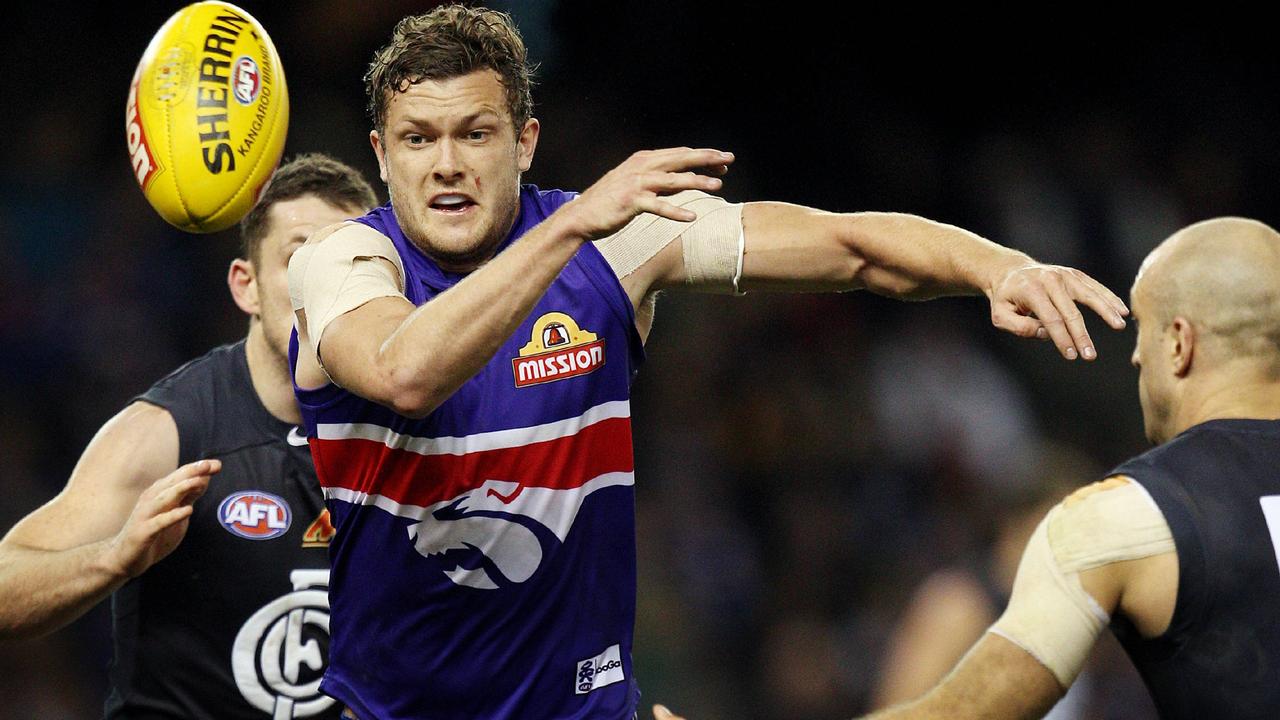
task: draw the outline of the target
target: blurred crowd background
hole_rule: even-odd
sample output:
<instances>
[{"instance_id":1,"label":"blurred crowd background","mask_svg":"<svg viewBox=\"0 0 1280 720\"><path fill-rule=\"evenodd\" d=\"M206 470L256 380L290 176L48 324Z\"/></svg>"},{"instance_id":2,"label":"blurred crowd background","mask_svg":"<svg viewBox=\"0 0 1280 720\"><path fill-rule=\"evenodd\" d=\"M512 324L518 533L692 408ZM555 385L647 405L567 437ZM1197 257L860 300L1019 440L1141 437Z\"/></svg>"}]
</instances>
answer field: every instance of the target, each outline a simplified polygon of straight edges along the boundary
<instances>
[{"instance_id":1,"label":"blurred crowd background","mask_svg":"<svg viewBox=\"0 0 1280 720\"><path fill-rule=\"evenodd\" d=\"M695 720L844 717L873 707L895 630L924 582L955 572L997 577L1003 522L1040 487L1082 485L1145 446L1130 354L1133 331L1111 332L1090 317L1100 359L1064 362L1049 345L999 334L978 297L900 304L868 294L724 297L664 295L634 397L640 565L636 669L647 701L663 701ZM544 131L528 182L580 190L635 150L676 145L715 146L738 154L723 194L732 200L783 200L837 211L890 210L922 214L1091 273L1125 297L1140 259L1171 230L1222 213L1280 221L1273 199L1280 177L1280 59L1262 24L1244 17L1116 24L1106 15L1079 9L1017 9L1010 15L896 13L848 4L514 1L495 4L513 13L540 68L534 102ZM151 211L131 176L123 135L125 95L136 62L152 34L181 3L90 3L50 0L7 9L0 159L0 527L6 528L58 491L93 432L136 394L186 360L242 335L247 321L231 303L223 280L236 248L235 235L191 236L170 228ZM428 2L242 2L271 32L283 59L293 108L287 155L324 150L376 177L361 79L367 62L400 16L429 9ZM100 712L109 638L104 607L68 629L36 642L0 643L0 691L9 718L91 718ZM1149 718L1146 700L1122 670L1104 670L1079 718Z\"/></svg>"}]
</instances>

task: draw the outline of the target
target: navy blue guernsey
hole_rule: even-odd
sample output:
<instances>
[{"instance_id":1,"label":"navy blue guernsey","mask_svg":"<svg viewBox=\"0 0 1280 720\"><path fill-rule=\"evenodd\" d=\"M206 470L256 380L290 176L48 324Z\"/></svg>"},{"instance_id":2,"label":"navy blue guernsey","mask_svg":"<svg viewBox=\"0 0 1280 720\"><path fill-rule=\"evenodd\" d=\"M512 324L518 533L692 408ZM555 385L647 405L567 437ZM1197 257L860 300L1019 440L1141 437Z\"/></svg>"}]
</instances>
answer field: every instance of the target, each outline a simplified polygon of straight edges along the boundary
<instances>
[{"instance_id":1,"label":"navy blue guernsey","mask_svg":"<svg viewBox=\"0 0 1280 720\"><path fill-rule=\"evenodd\" d=\"M1175 610L1168 632L1154 639L1143 639L1127 619L1117 615L1111 625L1147 685L1161 717L1170 720L1224 718L1243 720L1280 718L1280 420L1214 420L1193 427L1167 443L1118 467L1113 473L1133 477L1149 492L1170 525L1179 560L1179 580Z\"/></svg>"},{"instance_id":2,"label":"navy blue guernsey","mask_svg":"<svg viewBox=\"0 0 1280 720\"><path fill-rule=\"evenodd\" d=\"M180 465L204 458L219 458L224 466L195 505L187 535L173 553L118 590L113 597L115 656L110 673L111 693L105 709L108 720L336 720L342 708L318 690L328 651L327 546L333 533L304 438L295 427L270 415L253 389L243 341L219 348L181 367L136 399L167 409L178 427Z\"/></svg>"}]
</instances>

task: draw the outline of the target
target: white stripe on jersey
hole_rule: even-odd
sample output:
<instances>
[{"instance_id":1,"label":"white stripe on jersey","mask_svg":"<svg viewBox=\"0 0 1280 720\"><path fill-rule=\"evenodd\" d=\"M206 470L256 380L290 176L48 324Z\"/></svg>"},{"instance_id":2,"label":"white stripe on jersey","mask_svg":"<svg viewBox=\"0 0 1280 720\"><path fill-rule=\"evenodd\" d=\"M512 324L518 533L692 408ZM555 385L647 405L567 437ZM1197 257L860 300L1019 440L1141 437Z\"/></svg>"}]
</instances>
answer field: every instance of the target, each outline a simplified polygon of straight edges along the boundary
<instances>
[{"instance_id":1,"label":"white stripe on jersey","mask_svg":"<svg viewBox=\"0 0 1280 720\"><path fill-rule=\"evenodd\" d=\"M385 496L336 487L323 488L325 498L358 505L373 506L396 516L422 521L436 510L457 503L459 512L493 511L524 515L540 522L563 540L586 496L605 487L634 485L634 472L614 472L600 475L575 488L563 489L543 488L528 486L522 488L516 483L488 479L479 487L462 493L456 497L424 507L410 504L403 504Z\"/></svg>"},{"instance_id":2,"label":"white stripe on jersey","mask_svg":"<svg viewBox=\"0 0 1280 720\"><path fill-rule=\"evenodd\" d=\"M380 425L365 423L344 423L318 424L316 437L321 440L336 440L359 439L380 442L390 448L403 450L422 455L459 455L490 450L515 448L574 435L583 429L604 420L616 418L629 418L629 400L607 402L590 408L580 416L533 426L473 434L468 436L431 438L400 434Z\"/></svg>"}]
</instances>

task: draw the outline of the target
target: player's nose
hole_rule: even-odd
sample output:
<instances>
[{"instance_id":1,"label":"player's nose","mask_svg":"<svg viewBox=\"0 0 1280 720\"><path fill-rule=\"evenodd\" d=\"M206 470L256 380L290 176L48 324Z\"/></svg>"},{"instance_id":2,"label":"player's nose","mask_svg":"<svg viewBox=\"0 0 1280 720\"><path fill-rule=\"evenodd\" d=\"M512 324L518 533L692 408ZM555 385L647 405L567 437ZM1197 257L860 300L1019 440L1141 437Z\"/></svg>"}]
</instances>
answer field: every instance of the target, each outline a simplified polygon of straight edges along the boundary
<instances>
[{"instance_id":1,"label":"player's nose","mask_svg":"<svg viewBox=\"0 0 1280 720\"><path fill-rule=\"evenodd\" d=\"M442 138L438 143L438 150L432 170L434 178L438 181L447 183L455 181L462 176L462 165L460 161L459 149L456 143L450 138Z\"/></svg>"}]
</instances>

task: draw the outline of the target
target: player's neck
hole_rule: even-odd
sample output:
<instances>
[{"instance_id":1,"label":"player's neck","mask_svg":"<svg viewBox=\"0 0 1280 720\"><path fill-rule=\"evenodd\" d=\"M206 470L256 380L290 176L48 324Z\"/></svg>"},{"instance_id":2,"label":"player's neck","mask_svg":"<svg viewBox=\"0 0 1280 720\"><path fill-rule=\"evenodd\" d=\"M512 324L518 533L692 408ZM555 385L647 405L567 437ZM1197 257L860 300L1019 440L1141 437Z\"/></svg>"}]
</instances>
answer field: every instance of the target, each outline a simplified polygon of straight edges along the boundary
<instances>
[{"instance_id":1,"label":"player's neck","mask_svg":"<svg viewBox=\"0 0 1280 720\"><path fill-rule=\"evenodd\" d=\"M1223 419L1280 419L1280 382L1263 378L1245 379L1238 376L1225 378L1220 382L1207 383L1185 402L1175 434L1195 425L1212 420Z\"/></svg>"},{"instance_id":2,"label":"player's neck","mask_svg":"<svg viewBox=\"0 0 1280 720\"><path fill-rule=\"evenodd\" d=\"M297 425L303 422L297 406L289 373L287 357L282 357L271 349L260 322L252 319L246 342L246 356L251 378L255 392L268 412L279 420Z\"/></svg>"}]
</instances>

